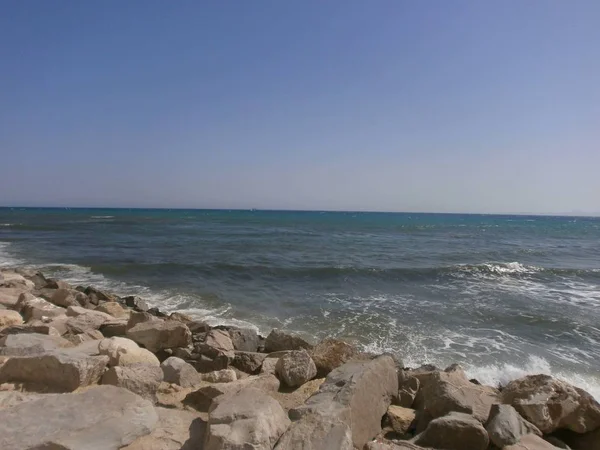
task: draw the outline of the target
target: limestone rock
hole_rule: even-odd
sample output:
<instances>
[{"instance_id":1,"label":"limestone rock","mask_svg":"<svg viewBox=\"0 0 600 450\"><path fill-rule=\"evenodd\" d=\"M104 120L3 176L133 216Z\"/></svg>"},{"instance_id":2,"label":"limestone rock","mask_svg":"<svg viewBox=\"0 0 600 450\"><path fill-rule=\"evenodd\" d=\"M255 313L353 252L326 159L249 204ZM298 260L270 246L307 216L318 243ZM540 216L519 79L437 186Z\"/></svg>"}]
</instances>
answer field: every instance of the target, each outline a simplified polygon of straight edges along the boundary
<instances>
[{"instance_id":1,"label":"limestone rock","mask_svg":"<svg viewBox=\"0 0 600 450\"><path fill-rule=\"evenodd\" d=\"M81 353L64 350L55 350L41 354L19 357L11 357L0 368L0 382L23 382L46 386L58 392L69 392L81 387L96 383L101 376L108 361L108 356L89 356Z\"/></svg>"},{"instance_id":2,"label":"limestone rock","mask_svg":"<svg viewBox=\"0 0 600 450\"><path fill-rule=\"evenodd\" d=\"M198 385L202 380L201 376L192 365L177 357L170 357L161 363L161 367L164 375L164 379L166 382L173 383L185 388L192 387Z\"/></svg>"},{"instance_id":3,"label":"limestone rock","mask_svg":"<svg viewBox=\"0 0 600 450\"><path fill-rule=\"evenodd\" d=\"M236 351L232 364L235 367L240 370L249 374L253 374L257 373L260 369L267 355L263 353L250 352L246 352Z\"/></svg>"},{"instance_id":4,"label":"limestone rock","mask_svg":"<svg viewBox=\"0 0 600 450\"><path fill-rule=\"evenodd\" d=\"M294 422L280 440L276 448L280 450L289 450L298 448L315 449L333 448L348 449L355 447L360 449L381 431L381 418L387 411L393 397L397 395L398 387L397 373L393 359L387 355L367 361L351 361L333 370L329 375L316 394L309 398L303 406L290 410L290 417Z\"/></svg>"},{"instance_id":5,"label":"limestone rock","mask_svg":"<svg viewBox=\"0 0 600 450\"><path fill-rule=\"evenodd\" d=\"M23 319L21 315L17 311L7 310L0 310L0 328L3 328L9 326L15 325L19 325L23 323Z\"/></svg>"},{"instance_id":6,"label":"limestone rock","mask_svg":"<svg viewBox=\"0 0 600 450\"><path fill-rule=\"evenodd\" d=\"M279 359L276 365L276 372L279 378L289 387L298 387L312 379L317 375L317 370L314 362L308 353L304 350L292 351Z\"/></svg>"},{"instance_id":7,"label":"limestone rock","mask_svg":"<svg viewBox=\"0 0 600 450\"><path fill-rule=\"evenodd\" d=\"M35 333L25 333L23 334L14 334L8 335L0 339L0 355L7 356L28 356L35 355L62 348L74 347L72 343L61 337Z\"/></svg>"},{"instance_id":8,"label":"limestone rock","mask_svg":"<svg viewBox=\"0 0 600 450\"><path fill-rule=\"evenodd\" d=\"M152 431L158 419L157 415L151 403L126 390L112 386L97 386L84 392L46 397L9 408L0 411L0 447L4 450L38 449L75 450L98 450L117 449Z\"/></svg>"},{"instance_id":9,"label":"limestone rock","mask_svg":"<svg viewBox=\"0 0 600 450\"><path fill-rule=\"evenodd\" d=\"M430 422L424 432L415 437L414 443L421 446L437 448L442 448L446 450L487 450L489 443L489 438L487 433L482 424L475 418L470 415L458 412L452 412L445 416L436 418Z\"/></svg>"},{"instance_id":10,"label":"limestone rock","mask_svg":"<svg viewBox=\"0 0 600 450\"><path fill-rule=\"evenodd\" d=\"M236 381L237 377L236 372L232 369L225 369L217 371L211 372L202 375L202 380L212 383L226 383Z\"/></svg>"},{"instance_id":11,"label":"limestone rock","mask_svg":"<svg viewBox=\"0 0 600 450\"><path fill-rule=\"evenodd\" d=\"M85 330L84 332L76 334L68 333L62 336L66 339L75 345L79 345L85 342L96 340L98 341L104 339L104 337L100 331L96 330Z\"/></svg>"},{"instance_id":12,"label":"limestone rock","mask_svg":"<svg viewBox=\"0 0 600 450\"><path fill-rule=\"evenodd\" d=\"M191 333L185 324L177 321L152 321L148 322L140 323L127 330L126 336L154 353L158 352L159 350L178 347L186 347L191 344Z\"/></svg>"},{"instance_id":13,"label":"limestone rock","mask_svg":"<svg viewBox=\"0 0 600 450\"><path fill-rule=\"evenodd\" d=\"M534 425L523 419L513 407L509 405L499 404L494 404L491 408L490 415L485 427L491 442L499 448L518 443L522 436L529 434L534 434L541 436L540 430Z\"/></svg>"},{"instance_id":14,"label":"limestone rock","mask_svg":"<svg viewBox=\"0 0 600 450\"><path fill-rule=\"evenodd\" d=\"M3 271L3 278L0 282L0 286L7 288L20 288L30 290L35 288L35 284L21 275L13 271Z\"/></svg>"},{"instance_id":15,"label":"limestone rock","mask_svg":"<svg viewBox=\"0 0 600 450\"><path fill-rule=\"evenodd\" d=\"M541 438L534 434L529 434L522 437L518 443L504 447L502 450L559 450L559 448L553 445ZM594 450L594 447L586 447L585 450Z\"/></svg>"},{"instance_id":16,"label":"limestone rock","mask_svg":"<svg viewBox=\"0 0 600 450\"><path fill-rule=\"evenodd\" d=\"M265 352L269 353L286 350L296 350L305 349L310 350L313 346L297 335L286 333L277 329L273 329L266 339L265 344Z\"/></svg>"},{"instance_id":17,"label":"limestone rock","mask_svg":"<svg viewBox=\"0 0 600 450\"><path fill-rule=\"evenodd\" d=\"M120 337L125 336L127 329L127 323L128 323L126 319L118 319L114 320L105 322L101 325L99 329L105 337L112 337L116 336Z\"/></svg>"},{"instance_id":18,"label":"limestone rock","mask_svg":"<svg viewBox=\"0 0 600 450\"><path fill-rule=\"evenodd\" d=\"M18 302L20 296L24 293L24 289L14 288L4 288L0 287L0 305L8 308L15 309ZM31 293L27 293L31 298L35 298Z\"/></svg>"},{"instance_id":19,"label":"limestone rock","mask_svg":"<svg viewBox=\"0 0 600 450\"><path fill-rule=\"evenodd\" d=\"M252 329L242 329L234 328L229 330L229 335L231 339L234 349L238 351L253 352L257 352L259 341L258 335L256 331Z\"/></svg>"},{"instance_id":20,"label":"limestone rock","mask_svg":"<svg viewBox=\"0 0 600 450\"><path fill-rule=\"evenodd\" d=\"M289 353L286 351L284 352L276 352L266 355L266 358L264 359L260 369L260 374L276 374L276 367L279 360L283 355Z\"/></svg>"},{"instance_id":21,"label":"limestone rock","mask_svg":"<svg viewBox=\"0 0 600 450\"><path fill-rule=\"evenodd\" d=\"M108 314L114 318L118 318L127 317L130 313L124 309L119 303L115 302L105 302L98 305L95 309L95 311L99 311Z\"/></svg>"},{"instance_id":22,"label":"limestone rock","mask_svg":"<svg viewBox=\"0 0 600 450\"><path fill-rule=\"evenodd\" d=\"M317 375L320 377L324 377L334 369L354 358L358 353L355 347L341 340L329 338L322 341L315 346L310 353L311 356L317 368Z\"/></svg>"},{"instance_id":23,"label":"limestone rock","mask_svg":"<svg viewBox=\"0 0 600 450\"><path fill-rule=\"evenodd\" d=\"M196 350L199 354L214 358L220 355L225 355L230 359L234 359L234 346L228 332L220 329L213 329L207 333L206 337L203 343L196 344Z\"/></svg>"},{"instance_id":24,"label":"limestone rock","mask_svg":"<svg viewBox=\"0 0 600 450\"><path fill-rule=\"evenodd\" d=\"M98 347L99 354L109 356L108 366L128 366L140 364L144 364L159 367L160 363L158 359L153 353L146 349L141 348L133 341L129 339L120 337L112 337L101 340Z\"/></svg>"},{"instance_id":25,"label":"limestone rock","mask_svg":"<svg viewBox=\"0 0 600 450\"><path fill-rule=\"evenodd\" d=\"M104 385L112 385L124 388L139 395L144 398L152 401L156 401L156 394L163 377L163 373L160 367L154 365L138 364L122 367L120 366L112 367L102 375L101 383Z\"/></svg>"},{"instance_id":26,"label":"limestone rock","mask_svg":"<svg viewBox=\"0 0 600 450\"><path fill-rule=\"evenodd\" d=\"M368 443L365 447L366 450L428 450L407 441L395 441L393 442L389 441L377 440Z\"/></svg>"},{"instance_id":27,"label":"limestone rock","mask_svg":"<svg viewBox=\"0 0 600 450\"><path fill-rule=\"evenodd\" d=\"M548 434L559 429L568 429L578 433L585 433L600 428L600 404L588 393L581 389L546 375L532 375L510 382L502 392L503 402L511 405L526 419L538 427L543 433Z\"/></svg>"},{"instance_id":28,"label":"limestone rock","mask_svg":"<svg viewBox=\"0 0 600 450\"><path fill-rule=\"evenodd\" d=\"M57 306L41 298L31 298L31 296L22 294L19 298L19 300L15 308L21 312L26 322L27 321L37 319L41 319L45 317L57 317L65 314L65 309Z\"/></svg>"},{"instance_id":29,"label":"limestone rock","mask_svg":"<svg viewBox=\"0 0 600 450\"><path fill-rule=\"evenodd\" d=\"M66 289L62 288L56 290L50 300L50 302L57 306L67 308L70 306L83 306L88 303L88 299L86 295L76 290L72 289Z\"/></svg>"},{"instance_id":30,"label":"limestone rock","mask_svg":"<svg viewBox=\"0 0 600 450\"><path fill-rule=\"evenodd\" d=\"M393 405L390 405L387 412L388 419L389 419L391 424L394 431L400 434L404 434L415 428L414 427L416 416L416 411L412 409Z\"/></svg>"},{"instance_id":31,"label":"limestone rock","mask_svg":"<svg viewBox=\"0 0 600 450\"><path fill-rule=\"evenodd\" d=\"M256 450L271 450L279 438L290 424L290 420L278 402L262 391L250 387L236 393L227 395L219 399L210 412L204 450L210 450L241 449L246 448Z\"/></svg>"},{"instance_id":32,"label":"limestone rock","mask_svg":"<svg viewBox=\"0 0 600 450\"><path fill-rule=\"evenodd\" d=\"M133 328L136 324L155 321L159 321L162 320L153 315L145 311L130 311L129 318L127 324L127 329Z\"/></svg>"}]
</instances>

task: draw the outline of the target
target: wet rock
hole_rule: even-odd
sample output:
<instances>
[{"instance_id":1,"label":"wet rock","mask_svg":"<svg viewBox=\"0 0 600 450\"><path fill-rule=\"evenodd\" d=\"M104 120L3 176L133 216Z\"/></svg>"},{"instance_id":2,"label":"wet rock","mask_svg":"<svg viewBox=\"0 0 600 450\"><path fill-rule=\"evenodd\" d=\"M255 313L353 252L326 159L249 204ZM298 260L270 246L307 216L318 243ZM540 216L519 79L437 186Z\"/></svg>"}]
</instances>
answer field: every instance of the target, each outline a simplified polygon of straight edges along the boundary
<instances>
[{"instance_id":1,"label":"wet rock","mask_svg":"<svg viewBox=\"0 0 600 450\"><path fill-rule=\"evenodd\" d=\"M418 435L414 440L415 444L426 447L441 448L448 450L486 450L489 444L489 438L487 432L479 421L470 415L458 412L452 412L445 416L436 418L430 422L424 432Z\"/></svg>"},{"instance_id":2,"label":"wet rock","mask_svg":"<svg viewBox=\"0 0 600 450\"><path fill-rule=\"evenodd\" d=\"M415 427L416 411L412 409L393 405L390 405L387 412L387 416L391 424L394 431L400 434L405 434L414 429Z\"/></svg>"},{"instance_id":3,"label":"wet rock","mask_svg":"<svg viewBox=\"0 0 600 450\"><path fill-rule=\"evenodd\" d=\"M123 297L123 302L124 301L127 307L135 309L137 311L146 311L150 308L149 307L145 301L141 298L137 296L125 296L127 297Z\"/></svg>"},{"instance_id":4,"label":"wet rock","mask_svg":"<svg viewBox=\"0 0 600 450\"><path fill-rule=\"evenodd\" d=\"M357 356L358 353L355 347L341 340L330 338L328 338L317 344L312 350L310 354L317 368L317 375L320 377L324 377L334 369L338 367Z\"/></svg>"},{"instance_id":5,"label":"wet rock","mask_svg":"<svg viewBox=\"0 0 600 450\"><path fill-rule=\"evenodd\" d=\"M232 382L237 380L237 376L236 372L232 369L224 369L218 371L210 372L202 375L202 380L212 383L225 383Z\"/></svg>"},{"instance_id":6,"label":"wet rock","mask_svg":"<svg viewBox=\"0 0 600 450\"><path fill-rule=\"evenodd\" d=\"M149 321L151 322L140 323L127 330L126 336L151 351L155 353L163 349L179 347L186 347L191 344L191 333L185 324L175 321Z\"/></svg>"},{"instance_id":7,"label":"wet rock","mask_svg":"<svg viewBox=\"0 0 600 450\"><path fill-rule=\"evenodd\" d=\"M532 424L523 419L511 405L495 404L491 406L490 415L485 427L491 441L495 445L500 448L510 445L518 443L521 437L527 434L534 434L541 436L540 430Z\"/></svg>"},{"instance_id":8,"label":"wet rock","mask_svg":"<svg viewBox=\"0 0 600 450\"><path fill-rule=\"evenodd\" d=\"M159 360L153 353L146 349L140 348L137 343L129 339L121 337L113 337L104 339L99 342L98 349L99 354L109 356L108 366L128 366L140 364L150 365L156 367L160 366Z\"/></svg>"},{"instance_id":9,"label":"wet rock","mask_svg":"<svg viewBox=\"0 0 600 450\"><path fill-rule=\"evenodd\" d=\"M265 351L269 353L286 350L298 350L305 349L310 350L313 346L300 337L294 334L286 333L277 329L273 329L266 339L265 344Z\"/></svg>"},{"instance_id":10,"label":"wet rock","mask_svg":"<svg viewBox=\"0 0 600 450\"><path fill-rule=\"evenodd\" d=\"M299 351L292 351L280 358L276 365L276 373L281 380L289 387L298 387L312 379L317 375L317 370L314 362L308 353L304 349Z\"/></svg>"},{"instance_id":11,"label":"wet rock","mask_svg":"<svg viewBox=\"0 0 600 450\"><path fill-rule=\"evenodd\" d=\"M260 369L267 355L263 353L249 352L244 352L236 351L232 364L235 367L240 370L249 374L255 374L260 371Z\"/></svg>"},{"instance_id":12,"label":"wet rock","mask_svg":"<svg viewBox=\"0 0 600 450\"><path fill-rule=\"evenodd\" d=\"M161 363L161 367L163 371L165 382L174 383L185 388L196 386L202 381L202 377L192 365L177 357L170 357Z\"/></svg>"},{"instance_id":13,"label":"wet rock","mask_svg":"<svg viewBox=\"0 0 600 450\"><path fill-rule=\"evenodd\" d=\"M102 377L101 382L104 385L112 385L124 388L144 398L155 402L158 389L163 377L163 373L160 367L155 365L141 364L126 366L118 366L109 368Z\"/></svg>"}]
</instances>

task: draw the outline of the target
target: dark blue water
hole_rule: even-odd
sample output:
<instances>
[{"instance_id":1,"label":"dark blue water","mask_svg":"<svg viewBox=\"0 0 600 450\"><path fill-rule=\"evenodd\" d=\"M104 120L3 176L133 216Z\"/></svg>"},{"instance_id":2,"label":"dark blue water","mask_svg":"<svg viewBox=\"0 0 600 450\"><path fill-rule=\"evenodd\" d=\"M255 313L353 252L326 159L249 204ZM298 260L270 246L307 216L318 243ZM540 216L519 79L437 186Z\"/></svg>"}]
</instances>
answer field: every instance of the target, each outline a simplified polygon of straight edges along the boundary
<instances>
[{"instance_id":1,"label":"dark blue water","mask_svg":"<svg viewBox=\"0 0 600 450\"><path fill-rule=\"evenodd\" d=\"M460 362L484 382L502 381L529 372L553 372L600 395L600 218L372 213L86 209L32 209L0 208L0 259L6 264L35 265L52 274L79 283L93 283L121 294L138 293L165 310L183 310L217 322L252 324L264 332L275 326L319 337L336 336L352 339L371 350L396 352L407 364Z\"/></svg>"}]
</instances>

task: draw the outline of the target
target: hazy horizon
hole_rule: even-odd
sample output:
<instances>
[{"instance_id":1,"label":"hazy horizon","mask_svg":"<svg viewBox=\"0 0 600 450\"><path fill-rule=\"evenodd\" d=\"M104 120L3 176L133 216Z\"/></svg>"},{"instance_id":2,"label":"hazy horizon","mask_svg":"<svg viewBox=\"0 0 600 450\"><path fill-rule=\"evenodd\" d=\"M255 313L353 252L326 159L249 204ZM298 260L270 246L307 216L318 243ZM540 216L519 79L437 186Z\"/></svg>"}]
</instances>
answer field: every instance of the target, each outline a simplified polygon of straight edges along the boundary
<instances>
[{"instance_id":1,"label":"hazy horizon","mask_svg":"<svg viewBox=\"0 0 600 450\"><path fill-rule=\"evenodd\" d=\"M333 1L325 3L309 0L298 4L271 1L214 3L141 1L119 2L9 2L0 17L1 98L0 108L0 205L43 207L153 207L166 208L423 212L479 214L600 215L600 60L598 56L600 3L595 1L529 3L514 1L490 3L462 0L449 3Z\"/></svg>"}]
</instances>

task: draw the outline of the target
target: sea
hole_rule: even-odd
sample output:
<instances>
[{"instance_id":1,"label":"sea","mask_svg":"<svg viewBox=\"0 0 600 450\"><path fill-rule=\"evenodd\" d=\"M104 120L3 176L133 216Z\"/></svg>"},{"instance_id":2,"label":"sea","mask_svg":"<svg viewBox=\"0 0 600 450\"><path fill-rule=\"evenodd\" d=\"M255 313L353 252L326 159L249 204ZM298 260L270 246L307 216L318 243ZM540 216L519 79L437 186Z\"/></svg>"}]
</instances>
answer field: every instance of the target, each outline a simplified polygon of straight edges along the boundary
<instances>
[{"instance_id":1,"label":"sea","mask_svg":"<svg viewBox=\"0 0 600 450\"><path fill-rule=\"evenodd\" d=\"M0 208L0 266L35 266L50 276L83 285L93 285L121 295L137 294L164 311L181 311L214 323L254 328L266 335L273 327L297 332L313 339L337 337L352 341L367 351L395 353L406 366L462 364L468 375L486 384L499 385L527 374L547 373L580 386L600 399L600 218L572 217L356 212L217 210Z\"/></svg>"}]
</instances>

